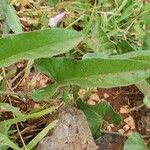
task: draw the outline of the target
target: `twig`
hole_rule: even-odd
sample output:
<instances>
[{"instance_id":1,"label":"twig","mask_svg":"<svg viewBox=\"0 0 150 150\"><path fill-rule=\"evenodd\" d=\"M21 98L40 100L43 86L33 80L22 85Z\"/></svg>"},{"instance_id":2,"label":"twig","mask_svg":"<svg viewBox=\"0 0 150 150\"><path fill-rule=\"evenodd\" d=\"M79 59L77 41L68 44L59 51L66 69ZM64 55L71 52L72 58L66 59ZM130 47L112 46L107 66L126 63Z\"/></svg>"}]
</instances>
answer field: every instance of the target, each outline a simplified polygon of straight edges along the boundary
<instances>
[{"instance_id":1,"label":"twig","mask_svg":"<svg viewBox=\"0 0 150 150\"><path fill-rule=\"evenodd\" d=\"M142 135L141 137L145 139L146 138L150 138L150 135Z\"/></svg>"},{"instance_id":2,"label":"twig","mask_svg":"<svg viewBox=\"0 0 150 150\"><path fill-rule=\"evenodd\" d=\"M16 127L20 138L22 143L25 150L28 150L25 143L21 134L17 123L16 122Z\"/></svg>"},{"instance_id":3,"label":"twig","mask_svg":"<svg viewBox=\"0 0 150 150\"><path fill-rule=\"evenodd\" d=\"M146 105L143 103L141 105L137 106L134 107L129 109L129 113L135 111L137 111Z\"/></svg>"},{"instance_id":4,"label":"twig","mask_svg":"<svg viewBox=\"0 0 150 150\"><path fill-rule=\"evenodd\" d=\"M112 134L124 137L128 137L128 135L126 134L122 134L118 132L112 132L104 130L101 130L101 133L106 133L104 134L108 133L106 134Z\"/></svg>"}]
</instances>

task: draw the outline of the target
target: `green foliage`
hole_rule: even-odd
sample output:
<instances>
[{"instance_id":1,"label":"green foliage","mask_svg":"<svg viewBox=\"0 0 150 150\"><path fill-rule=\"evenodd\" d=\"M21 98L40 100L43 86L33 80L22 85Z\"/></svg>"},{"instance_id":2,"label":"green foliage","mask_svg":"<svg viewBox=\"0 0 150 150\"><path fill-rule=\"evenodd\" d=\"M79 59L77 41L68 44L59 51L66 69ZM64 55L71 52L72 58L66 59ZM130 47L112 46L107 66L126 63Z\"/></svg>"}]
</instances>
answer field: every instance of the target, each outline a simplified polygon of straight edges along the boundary
<instances>
[{"instance_id":1,"label":"green foliage","mask_svg":"<svg viewBox=\"0 0 150 150\"><path fill-rule=\"evenodd\" d=\"M82 110L85 114L87 118L88 122L92 132L93 135L96 139L99 136L100 130L102 126L103 122L103 120L108 121L106 122L112 123L116 125L119 125L121 121L121 117L118 113L114 112L113 108L106 102L102 102L96 105L92 106L89 105L85 103L81 100L79 100L75 103L77 103L77 107Z\"/></svg>"},{"instance_id":2,"label":"green foliage","mask_svg":"<svg viewBox=\"0 0 150 150\"><path fill-rule=\"evenodd\" d=\"M95 1L94 4L87 0L82 1L78 0L73 2L73 5L69 6L69 2L67 2L67 8L68 16L65 25L69 23L67 27L82 28L87 37L83 40L82 34L73 30L63 29L48 29L26 33L22 33L22 27L16 11L12 5L5 0L0 0L0 8L2 8L2 17L0 16L2 23L2 31L4 36L9 33L10 29L15 33L20 33L22 34L11 35L0 39L0 67L5 67L15 62L23 59L27 60L31 60L35 59L35 66L37 70L47 75L54 80L54 83L42 89L35 91L31 97L35 100L44 100L48 97L52 96L57 90L60 87L66 86L71 84L87 88L99 87L104 88L119 87L134 84L145 94L144 103L146 106L150 107L150 90L148 80L150 76L150 37L149 33L150 15L150 4L144 5L141 0L107 0ZM78 99L77 104L78 108L82 109L86 115L88 121L94 137L98 137L104 120L117 125L121 122L120 114L119 116L106 101L94 106L90 106ZM11 111L15 118L6 120L0 122L0 140L2 143L0 149L5 150L9 147L19 150L20 148L10 140L9 133L10 125L27 120L37 118L54 111L54 108L50 108L36 112L26 114L22 114L17 108L5 103L0 103L0 109L3 111ZM148 149L139 135L136 133L129 137L125 144L124 150L136 149L142 150L146 150ZM49 129L53 128L56 122L54 121L42 130L36 137L31 140L27 146L28 149L33 149L36 144L46 135ZM53 7L60 6L58 5L59 0L47 0L48 4ZM63 99L67 106L68 102L68 98L69 90L64 92ZM33 6L35 10L31 9L31 13L27 13L27 18L28 17L34 14L40 16L40 9L38 15L35 12L37 8ZM61 56L74 57L72 58L49 58L62 54ZM82 40L82 43L78 48L74 50L74 47L78 45ZM73 59L76 55L79 60ZM64 8L65 1L61 4ZM40 0L35 2L40 4ZM86 53L90 51L95 53ZM81 51L81 55L77 54ZM42 12L46 16L45 12Z\"/></svg>"},{"instance_id":3,"label":"green foliage","mask_svg":"<svg viewBox=\"0 0 150 150\"><path fill-rule=\"evenodd\" d=\"M7 150L9 146L10 147L14 149L19 150L19 147L15 144L9 139L9 133L10 125L4 123L0 123L0 141L2 141L2 144L0 144L0 149L3 150ZM19 110L19 108L15 107L14 107L11 105L7 103L0 103L0 110L3 112L8 111L12 112L14 116L23 118L24 116Z\"/></svg>"},{"instance_id":4,"label":"green foliage","mask_svg":"<svg viewBox=\"0 0 150 150\"><path fill-rule=\"evenodd\" d=\"M0 124L0 130L1 138L3 138L3 137L9 140L9 133L10 125ZM0 149L3 150L7 150L9 146L8 144L2 144L1 146L0 144Z\"/></svg>"},{"instance_id":5,"label":"green foliage","mask_svg":"<svg viewBox=\"0 0 150 150\"><path fill-rule=\"evenodd\" d=\"M17 34L18 35L13 35L3 38L0 39L0 67L8 66L10 64L22 59L29 59L27 60L34 59L44 57L50 57L67 52L72 49L82 40L82 36L81 33L72 30L56 29L48 29L44 30L38 31L33 32Z\"/></svg>"},{"instance_id":6,"label":"green foliage","mask_svg":"<svg viewBox=\"0 0 150 150\"><path fill-rule=\"evenodd\" d=\"M23 116L25 117L20 116L15 118L2 121L0 121L0 124L3 125L7 126L5 125L9 126L19 122L28 120L29 119L33 119L38 118L47 114L53 113L52 112L56 109L54 107L50 107L52 108L48 108L40 111L39 112L29 113L25 115Z\"/></svg>"},{"instance_id":7,"label":"green foliage","mask_svg":"<svg viewBox=\"0 0 150 150\"><path fill-rule=\"evenodd\" d=\"M46 0L49 5L52 6L56 6L58 4L59 0Z\"/></svg>"},{"instance_id":8,"label":"green foliage","mask_svg":"<svg viewBox=\"0 0 150 150\"><path fill-rule=\"evenodd\" d=\"M141 17L141 18L143 21L145 25L150 25L150 14L149 16L150 10L150 4L149 3L145 5L143 9L143 13Z\"/></svg>"},{"instance_id":9,"label":"green foliage","mask_svg":"<svg viewBox=\"0 0 150 150\"><path fill-rule=\"evenodd\" d=\"M7 103L0 103L0 110L3 111L9 111L13 113L16 117L20 117L18 116L23 117L24 117L22 113L18 110L20 109L16 107L14 107L11 105Z\"/></svg>"},{"instance_id":10,"label":"green foliage","mask_svg":"<svg viewBox=\"0 0 150 150\"><path fill-rule=\"evenodd\" d=\"M131 52L136 50L128 43L128 42L124 40L120 40L117 44L118 52L120 54Z\"/></svg>"},{"instance_id":11,"label":"green foliage","mask_svg":"<svg viewBox=\"0 0 150 150\"><path fill-rule=\"evenodd\" d=\"M45 99L45 98L53 95L57 88L66 85L72 84L77 85L83 87L90 87L90 88L94 87L109 88L113 87L124 86L137 83L149 77L150 75L150 63L148 58L147 60L147 56L141 55L133 56L132 60L131 57L132 55L127 54L127 56L121 55L116 58L115 57L105 58L94 58L81 60L79 61L71 59L64 58L60 58L42 59L35 60L35 67L41 72L51 77L52 77L55 82L55 83L43 89L39 90L34 93L33 94L33 99L41 100ZM128 56L130 59L126 59L124 58ZM148 57L150 56L149 54Z\"/></svg>"},{"instance_id":12,"label":"green foliage","mask_svg":"<svg viewBox=\"0 0 150 150\"><path fill-rule=\"evenodd\" d=\"M8 146L13 149L16 150L21 150L21 148L20 148L14 143L6 136L0 133L0 137L1 145L0 146L1 150L7 150L7 147L2 147L4 146Z\"/></svg>"},{"instance_id":13,"label":"green foliage","mask_svg":"<svg viewBox=\"0 0 150 150\"><path fill-rule=\"evenodd\" d=\"M149 150L147 146L145 145L144 141L138 133L135 133L133 134L129 137L125 143L124 148L124 150Z\"/></svg>"},{"instance_id":14,"label":"green foliage","mask_svg":"<svg viewBox=\"0 0 150 150\"><path fill-rule=\"evenodd\" d=\"M1 143L0 148L2 150L7 150L9 146L15 150L21 150L18 146L9 139L9 133L10 126L16 123L27 120L32 119L38 118L47 114L52 113L55 109L54 107L48 108L44 110L42 110L38 112L31 113L25 114L25 115L21 113L18 109L18 108L12 106L6 103L0 103L0 109L3 111L11 111L16 117L16 118L5 120L0 122L0 141L2 141L2 145ZM32 140L30 142L27 146L30 150L31 149L46 135L49 130L55 126L56 122L57 121L54 121L51 123L45 128Z\"/></svg>"},{"instance_id":15,"label":"green foliage","mask_svg":"<svg viewBox=\"0 0 150 150\"><path fill-rule=\"evenodd\" d=\"M92 49L94 50L92 51L97 51L101 53L105 53L110 55L111 54L116 53L116 51L115 44L111 41L107 35L103 30L101 27L99 22L96 22L92 27L91 32L92 32L90 40L89 40L85 43Z\"/></svg>"},{"instance_id":16,"label":"green foliage","mask_svg":"<svg viewBox=\"0 0 150 150\"><path fill-rule=\"evenodd\" d=\"M150 34L146 34L145 38L144 36L143 49L146 50L150 50Z\"/></svg>"},{"instance_id":17,"label":"green foliage","mask_svg":"<svg viewBox=\"0 0 150 150\"><path fill-rule=\"evenodd\" d=\"M21 33L23 31L22 28L19 18L17 15L17 13L13 6L10 5L7 1L8 0L1 0L0 3L1 7L2 6L4 17L6 18L5 22L6 21L10 29L15 33Z\"/></svg>"}]
</instances>

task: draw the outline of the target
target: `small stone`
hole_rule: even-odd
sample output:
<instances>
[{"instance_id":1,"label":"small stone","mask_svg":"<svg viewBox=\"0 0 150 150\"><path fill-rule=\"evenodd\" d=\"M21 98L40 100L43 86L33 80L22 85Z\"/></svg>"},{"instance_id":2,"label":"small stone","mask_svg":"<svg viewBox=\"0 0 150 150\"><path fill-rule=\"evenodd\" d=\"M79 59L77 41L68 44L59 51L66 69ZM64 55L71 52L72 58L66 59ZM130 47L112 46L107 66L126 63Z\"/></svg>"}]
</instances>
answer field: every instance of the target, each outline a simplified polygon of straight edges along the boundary
<instances>
[{"instance_id":1,"label":"small stone","mask_svg":"<svg viewBox=\"0 0 150 150\"><path fill-rule=\"evenodd\" d=\"M128 110L129 106L128 105L124 105L126 106L122 106L120 109L120 113L122 114L126 114L129 113L129 108Z\"/></svg>"},{"instance_id":2,"label":"small stone","mask_svg":"<svg viewBox=\"0 0 150 150\"><path fill-rule=\"evenodd\" d=\"M42 140L40 142L36 150L97 150L97 147L92 136L92 134L88 125L88 123L86 117L83 112L73 107L72 107L65 109L59 113L59 120L51 135L46 137Z\"/></svg>"},{"instance_id":3,"label":"small stone","mask_svg":"<svg viewBox=\"0 0 150 150\"><path fill-rule=\"evenodd\" d=\"M133 130L135 129L135 123L133 117L130 116L126 118L125 117L124 122L128 124L127 125Z\"/></svg>"},{"instance_id":4,"label":"small stone","mask_svg":"<svg viewBox=\"0 0 150 150\"><path fill-rule=\"evenodd\" d=\"M134 130L135 129L135 125L133 125L135 124L131 125L130 129L131 127L131 130Z\"/></svg>"},{"instance_id":5,"label":"small stone","mask_svg":"<svg viewBox=\"0 0 150 150\"><path fill-rule=\"evenodd\" d=\"M129 124L128 126L127 124L123 127L124 131L128 131L130 129Z\"/></svg>"},{"instance_id":6,"label":"small stone","mask_svg":"<svg viewBox=\"0 0 150 150\"><path fill-rule=\"evenodd\" d=\"M100 101L99 95L95 93L95 94L90 95L89 100L92 100L98 102Z\"/></svg>"},{"instance_id":7,"label":"small stone","mask_svg":"<svg viewBox=\"0 0 150 150\"><path fill-rule=\"evenodd\" d=\"M120 129L117 131L121 134L124 134L126 132L122 129Z\"/></svg>"},{"instance_id":8,"label":"small stone","mask_svg":"<svg viewBox=\"0 0 150 150\"><path fill-rule=\"evenodd\" d=\"M88 99L87 104L91 105L95 105L97 103L95 101L89 100Z\"/></svg>"},{"instance_id":9,"label":"small stone","mask_svg":"<svg viewBox=\"0 0 150 150\"><path fill-rule=\"evenodd\" d=\"M110 125L109 125L105 128L107 128L107 132L108 130L109 132L113 130L112 129Z\"/></svg>"},{"instance_id":10,"label":"small stone","mask_svg":"<svg viewBox=\"0 0 150 150\"><path fill-rule=\"evenodd\" d=\"M104 93L104 99L107 99L109 96L107 93Z\"/></svg>"}]
</instances>

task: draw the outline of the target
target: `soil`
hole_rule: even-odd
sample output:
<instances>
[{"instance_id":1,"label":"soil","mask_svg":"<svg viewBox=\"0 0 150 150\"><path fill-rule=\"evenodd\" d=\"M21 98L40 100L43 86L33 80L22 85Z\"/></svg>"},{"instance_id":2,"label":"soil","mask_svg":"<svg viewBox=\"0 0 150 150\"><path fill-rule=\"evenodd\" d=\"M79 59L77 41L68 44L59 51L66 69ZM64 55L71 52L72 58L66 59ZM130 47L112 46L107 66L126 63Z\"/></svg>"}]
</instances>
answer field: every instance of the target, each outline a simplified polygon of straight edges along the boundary
<instances>
[{"instance_id":1,"label":"soil","mask_svg":"<svg viewBox=\"0 0 150 150\"><path fill-rule=\"evenodd\" d=\"M100 99L104 99L110 103L113 107L115 110L119 112L121 107L126 106L127 106L130 108L136 107L142 104L143 96L143 94L138 90L136 86L132 85L134 86L130 86L121 88L101 89L98 89L97 95L98 94L100 98ZM125 118L132 117L134 120L135 124L135 128L133 129L127 130L129 131L125 133L130 133L136 131L138 132L145 137L145 141L150 149L150 109L149 109L145 107L141 107L141 109L136 110L129 113L121 114L121 115L124 121ZM118 143L114 142L114 140L110 141L110 143L116 145L113 149L117 150L121 150L123 149L122 145L122 141L119 146L118 148ZM123 120L120 126L113 128L112 127L112 131L116 131L123 128L126 124ZM112 150L112 147L111 145L111 148L105 149L106 150ZM108 95L107 98L105 97L106 93ZM111 134L110 136L112 136Z\"/></svg>"}]
</instances>

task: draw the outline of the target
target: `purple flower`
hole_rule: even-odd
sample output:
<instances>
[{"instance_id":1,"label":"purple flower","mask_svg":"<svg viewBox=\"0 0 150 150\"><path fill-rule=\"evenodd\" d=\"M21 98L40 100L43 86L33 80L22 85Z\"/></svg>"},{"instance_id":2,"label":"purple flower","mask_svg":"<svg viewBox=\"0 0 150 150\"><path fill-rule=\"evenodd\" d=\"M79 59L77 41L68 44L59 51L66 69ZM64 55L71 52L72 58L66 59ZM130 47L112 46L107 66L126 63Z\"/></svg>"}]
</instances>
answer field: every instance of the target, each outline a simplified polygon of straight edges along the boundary
<instances>
[{"instance_id":1,"label":"purple flower","mask_svg":"<svg viewBox=\"0 0 150 150\"><path fill-rule=\"evenodd\" d=\"M61 13L52 18L49 19L49 24L48 22L49 27L53 27L52 28L57 26L64 18L66 16L66 12L65 11Z\"/></svg>"}]
</instances>

